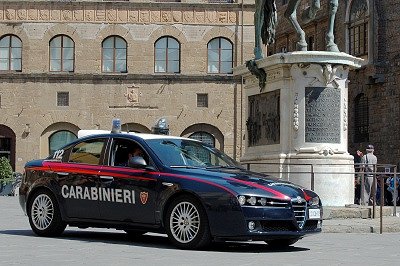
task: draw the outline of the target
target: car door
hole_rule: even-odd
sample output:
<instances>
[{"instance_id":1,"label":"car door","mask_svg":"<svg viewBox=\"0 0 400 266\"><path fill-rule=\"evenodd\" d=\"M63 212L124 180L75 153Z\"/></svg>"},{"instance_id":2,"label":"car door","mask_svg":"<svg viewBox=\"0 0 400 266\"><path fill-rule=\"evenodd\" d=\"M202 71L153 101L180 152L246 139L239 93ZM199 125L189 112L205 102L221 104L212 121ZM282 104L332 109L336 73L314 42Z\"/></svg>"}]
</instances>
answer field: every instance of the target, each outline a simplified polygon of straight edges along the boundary
<instances>
[{"instance_id":1,"label":"car door","mask_svg":"<svg viewBox=\"0 0 400 266\"><path fill-rule=\"evenodd\" d=\"M129 157L129 152L133 152L137 148L142 149L144 158L148 164L152 164L151 159L148 154L139 143L129 139L119 138L113 138L111 145L108 152L108 165L102 168L100 174L100 182L102 197L99 202L99 207L102 219L107 220L145 224L153 224L155 221L155 207L157 195L156 189L158 175L155 171L144 169L134 168L127 166L126 162Z\"/></svg>"},{"instance_id":2,"label":"car door","mask_svg":"<svg viewBox=\"0 0 400 266\"><path fill-rule=\"evenodd\" d=\"M96 138L84 140L72 146L65 152L66 158L65 162L52 167L58 176L58 182L60 186L62 203L66 214L69 218L88 219L100 219L99 207L98 203L99 197L99 175L103 162L105 148L108 138ZM64 151L56 151L56 153L64 153Z\"/></svg>"}]
</instances>

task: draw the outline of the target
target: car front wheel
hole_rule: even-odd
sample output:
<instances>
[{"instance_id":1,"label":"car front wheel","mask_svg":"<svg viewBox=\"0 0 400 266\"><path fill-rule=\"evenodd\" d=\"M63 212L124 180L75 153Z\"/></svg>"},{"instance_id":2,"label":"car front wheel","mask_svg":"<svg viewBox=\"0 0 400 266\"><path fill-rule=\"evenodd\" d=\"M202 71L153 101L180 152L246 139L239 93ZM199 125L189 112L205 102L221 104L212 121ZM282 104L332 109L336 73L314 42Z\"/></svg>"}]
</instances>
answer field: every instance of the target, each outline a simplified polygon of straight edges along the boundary
<instances>
[{"instance_id":1,"label":"car front wheel","mask_svg":"<svg viewBox=\"0 0 400 266\"><path fill-rule=\"evenodd\" d=\"M66 223L62 221L61 215L59 210L58 205L53 195L49 192L45 190L40 190L35 193L30 200L28 210L29 222L32 229L37 235L44 236L56 236L61 234L65 229Z\"/></svg>"},{"instance_id":2,"label":"car front wheel","mask_svg":"<svg viewBox=\"0 0 400 266\"><path fill-rule=\"evenodd\" d=\"M198 249L204 247L210 243L211 237L207 216L201 204L193 198L189 196L183 196L174 200L167 210L166 222L165 223L169 238L177 247L185 249Z\"/></svg>"}]
</instances>

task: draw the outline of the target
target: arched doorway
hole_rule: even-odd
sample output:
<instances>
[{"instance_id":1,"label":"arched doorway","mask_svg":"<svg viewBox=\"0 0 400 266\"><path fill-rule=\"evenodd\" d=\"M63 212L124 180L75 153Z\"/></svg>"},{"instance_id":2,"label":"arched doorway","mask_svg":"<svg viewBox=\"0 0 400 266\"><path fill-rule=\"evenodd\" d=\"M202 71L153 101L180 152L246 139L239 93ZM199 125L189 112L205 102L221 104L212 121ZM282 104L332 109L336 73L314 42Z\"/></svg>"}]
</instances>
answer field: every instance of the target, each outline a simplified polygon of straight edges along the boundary
<instances>
[{"instance_id":1,"label":"arched doorway","mask_svg":"<svg viewBox=\"0 0 400 266\"><path fill-rule=\"evenodd\" d=\"M15 163L16 143L16 136L13 130L10 128L4 125L0 125L0 157L4 157L8 158L13 169L15 172Z\"/></svg>"}]
</instances>

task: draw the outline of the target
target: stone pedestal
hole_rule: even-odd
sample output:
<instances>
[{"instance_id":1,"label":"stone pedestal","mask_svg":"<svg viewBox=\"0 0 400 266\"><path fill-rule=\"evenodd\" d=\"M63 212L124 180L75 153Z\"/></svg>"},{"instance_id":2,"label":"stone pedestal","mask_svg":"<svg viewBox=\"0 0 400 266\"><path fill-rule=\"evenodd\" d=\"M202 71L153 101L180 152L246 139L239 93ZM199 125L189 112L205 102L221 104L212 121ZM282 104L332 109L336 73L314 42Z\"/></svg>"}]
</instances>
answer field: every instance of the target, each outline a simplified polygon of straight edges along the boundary
<instances>
[{"instance_id":1,"label":"stone pedestal","mask_svg":"<svg viewBox=\"0 0 400 266\"><path fill-rule=\"evenodd\" d=\"M267 76L265 87L260 90L259 81L245 66L240 66L234 69L234 74L243 76L245 81L244 90L247 119L246 147L241 162L246 163L251 163L251 170L265 172L308 188L314 189L320 196L324 206L343 206L354 202L354 163L353 158L348 152L348 73L351 68L359 68L363 60L344 53L324 52L295 52L278 54L256 61L258 68L264 70Z\"/></svg>"}]
</instances>

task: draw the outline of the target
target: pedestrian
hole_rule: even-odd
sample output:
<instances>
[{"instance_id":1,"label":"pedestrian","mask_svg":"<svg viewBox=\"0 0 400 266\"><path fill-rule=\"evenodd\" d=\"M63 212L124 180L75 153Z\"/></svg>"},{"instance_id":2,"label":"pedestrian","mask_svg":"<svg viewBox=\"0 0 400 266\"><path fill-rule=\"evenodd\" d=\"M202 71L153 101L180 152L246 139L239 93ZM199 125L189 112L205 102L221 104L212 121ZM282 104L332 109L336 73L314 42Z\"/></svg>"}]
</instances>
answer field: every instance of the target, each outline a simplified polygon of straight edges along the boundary
<instances>
[{"instance_id":1,"label":"pedestrian","mask_svg":"<svg viewBox=\"0 0 400 266\"><path fill-rule=\"evenodd\" d=\"M374 176L376 172L377 158L374 154L374 146L370 144L368 144L366 150L366 154L362 157L361 161L362 165L362 170L364 173L364 186L362 189L363 196L363 200L362 204L364 205L368 205L371 203L370 199L371 195L371 191L376 191L376 181L375 183L375 187L373 187L373 184Z\"/></svg>"},{"instance_id":2,"label":"pedestrian","mask_svg":"<svg viewBox=\"0 0 400 266\"><path fill-rule=\"evenodd\" d=\"M363 153L359 150L357 150L356 154L354 155L355 173L356 171L355 178L355 188L354 203L356 204L360 204L361 196L361 185L360 181L361 177L360 170L361 166L361 162L363 155Z\"/></svg>"},{"instance_id":3,"label":"pedestrian","mask_svg":"<svg viewBox=\"0 0 400 266\"><path fill-rule=\"evenodd\" d=\"M392 176L390 176L386 181L387 186L387 190L392 193L392 201L393 205L399 200L399 196L398 192L399 192L398 190L400 186L399 184L400 180L399 176L395 176L397 177L395 178ZM395 180L396 182L396 189L395 186Z\"/></svg>"}]
</instances>

